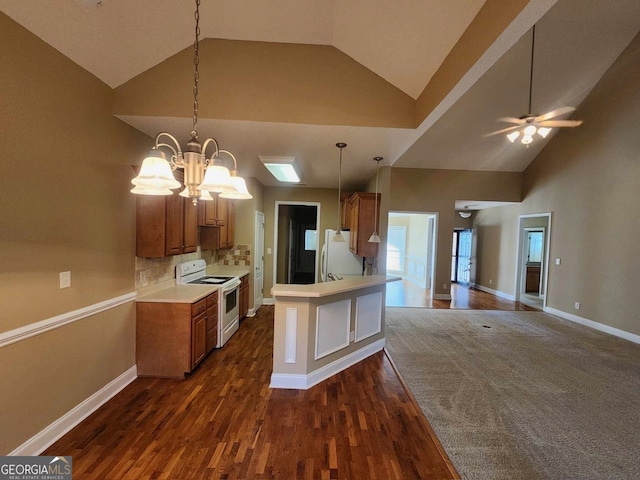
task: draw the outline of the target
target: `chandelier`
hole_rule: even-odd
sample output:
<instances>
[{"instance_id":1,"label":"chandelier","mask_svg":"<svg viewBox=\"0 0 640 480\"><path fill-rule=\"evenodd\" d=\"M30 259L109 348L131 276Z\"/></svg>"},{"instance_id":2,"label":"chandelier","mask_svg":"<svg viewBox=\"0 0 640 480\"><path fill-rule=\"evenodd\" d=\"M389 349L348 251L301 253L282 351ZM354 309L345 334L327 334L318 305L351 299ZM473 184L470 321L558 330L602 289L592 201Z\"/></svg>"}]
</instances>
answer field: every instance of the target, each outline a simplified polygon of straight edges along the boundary
<instances>
[{"instance_id":1,"label":"chandelier","mask_svg":"<svg viewBox=\"0 0 640 480\"><path fill-rule=\"evenodd\" d=\"M181 185L171 172L179 168L184 170L184 189L179 195L192 199L194 205L199 200L212 200L210 192L218 193L220 197L234 199L248 199L253 198L247 189L245 180L237 174L237 160L231 152L219 148L216 138L207 138L202 145L198 139L197 125L198 120L199 46L199 12L200 0L196 0L195 21L193 111L193 126L190 139L184 152L181 149L178 140L171 134L163 132L157 134L154 147L150 150L143 162L139 173L131 182L134 186L131 193L146 195L173 195L172 189L179 189ZM232 171L220 164L223 154L229 156L233 162ZM213 150L211 156L207 159L206 152L210 145ZM164 150L171 154L168 161Z\"/></svg>"}]
</instances>

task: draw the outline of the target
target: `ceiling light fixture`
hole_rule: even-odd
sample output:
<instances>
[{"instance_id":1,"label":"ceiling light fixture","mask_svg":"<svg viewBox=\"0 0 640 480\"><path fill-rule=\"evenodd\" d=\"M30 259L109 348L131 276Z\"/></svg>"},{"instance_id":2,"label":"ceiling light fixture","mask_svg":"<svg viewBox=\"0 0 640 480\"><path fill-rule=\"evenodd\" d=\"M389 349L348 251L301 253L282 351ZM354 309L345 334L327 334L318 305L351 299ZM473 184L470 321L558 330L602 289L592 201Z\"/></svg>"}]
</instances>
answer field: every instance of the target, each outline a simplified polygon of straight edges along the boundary
<instances>
[{"instance_id":1,"label":"ceiling light fixture","mask_svg":"<svg viewBox=\"0 0 640 480\"><path fill-rule=\"evenodd\" d=\"M466 219L470 217L471 217L472 213L468 211L459 211L458 213L460 217ZM467 208L469 207L464 207Z\"/></svg>"},{"instance_id":2,"label":"ceiling light fixture","mask_svg":"<svg viewBox=\"0 0 640 480\"><path fill-rule=\"evenodd\" d=\"M262 163L279 182L286 183L301 183L301 175L295 157L265 156L260 155L259 158Z\"/></svg>"},{"instance_id":3,"label":"ceiling light fixture","mask_svg":"<svg viewBox=\"0 0 640 480\"><path fill-rule=\"evenodd\" d=\"M207 138L202 145L198 140L197 126L198 120L199 48L199 12L200 0L196 0L195 19L193 113L193 127L186 151L182 152L178 140L171 134L163 132L157 134L154 145L143 162L139 173L131 182L134 186L131 193L146 195L172 195L171 190L181 187L172 172L178 168L184 169L184 182L185 188L179 195L192 199L195 205L198 199L206 200L211 199L209 192L218 192L225 198L252 198L247 190L245 181L237 175L237 163L235 157L228 151L219 149L217 139ZM220 157L221 152L230 155L234 162L234 170L230 173L226 167L215 163ZM206 158L206 151L210 144L216 149L210 158ZM168 161L162 149L167 149L172 154Z\"/></svg>"},{"instance_id":4,"label":"ceiling light fixture","mask_svg":"<svg viewBox=\"0 0 640 480\"><path fill-rule=\"evenodd\" d=\"M377 225L378 213L377 209L378 203L378 183L379 165L383 158L384 157L374 157L373 159L376 163L376 184L374 202L374 230L373 234L369 238L368 242L373 243L381 243L381 240L377 232Z\"/></svg>"},{"instance_id":5,"label":"ceiling light fixture","mask_svg":"<svg viewBox=\"0 0 640 480\"><path fill-rule=\"evenodd\" d=\"M348 144L340 142L335 144L339 149L339 160L338 183L338 191L337 228L333 237L332 236L332 241L337 242L346 242L340 230L342 208L341 207L341 175L342 155L342 151Z\"/></svg>"}]
</instances>

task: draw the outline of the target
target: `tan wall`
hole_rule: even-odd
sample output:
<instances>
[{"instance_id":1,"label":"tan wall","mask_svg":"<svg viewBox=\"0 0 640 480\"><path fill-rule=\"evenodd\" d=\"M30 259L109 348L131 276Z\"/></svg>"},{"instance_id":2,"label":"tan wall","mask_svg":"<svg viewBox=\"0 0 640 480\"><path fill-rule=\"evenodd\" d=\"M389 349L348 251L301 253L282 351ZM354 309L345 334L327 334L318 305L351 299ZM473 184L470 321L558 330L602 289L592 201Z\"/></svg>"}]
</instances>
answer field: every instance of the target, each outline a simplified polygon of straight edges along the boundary
<instances>
[{"instance_id":1,"label":"tan wall","mask_svg":"<svg viewBox=\"0 0 640 480\"><path fill-rule=\"evenodd\" d=\"M2 147L4 167L0 182L0 333L134 291L135 199L129 192L133 172L130 165L143 156L151 140L113 117L111 113L112 90L0 12L0 86L0 130L4 139ZM134 352L134 318L128 308L120 308L0 349L3 385L0 396L1 425L0 436L0 454L6 454L135 363ZM59 290L59 274L71 270L72 287ZM4 428L17 420L23 421L14 428ZM64 377L59 385L51 379Z\"/></svg>"},{"instance_id":2,"label":"tan wall","mask_svg":"<svg viewBox=\"0 0 640 480\"><path fill-rule=\"evenodd\" d=\"M455 199L471 199L479 201L521 201L522 174L509 172L489 172L392 168L391 172L387 195L389 199L388 204L385 203L383 194L382 218L387 218L388 211L437 213L437 228L435 279L435 294L450 294L452 233L456 224ZM381 272L385 261L379 253L379 263ZM386 255L383 248L382 255ZM445 289L442 284L448 285Z\"/></svg>"},{"instance_id":3,"label":"tan wall","mask_svg":"<svg viewBox=\"0 0 640 480\"><path fill-rule=\"evenodd\" d=\"M204 39L200 46L199 117L212 118L331 125L354 125L411 128L415 126L415 101L406 94L332 46L273 43L214 39ZM184 117L192 117L193 47L188 47L165 61L115 89L115 114Z\"/></svg>"},{"instance_id":4,"label":"tan wall","mask_svg":"<svg viewBox=\"0 0 640 480\"><path fill-rule=\"evenodd\" d=\"M255 303L255 291L254 272L256 255L260 253L255 251L255 214L257 210L263 212L264 200L264 189L261 183L252 177L245 179L247 183L247 187L253 198L246 200L235 200L235 245L250 245L251 256L249 290L250 295L249 308L253 310Z\"/></svg>"},{"instance_id":5,"label":"tan wall","mask_svg":"<svg viewBox=\"0 0 640 480\"><path fill-rule=\"evenodd\" d=\"M273 285L273 278L275 205L275 201L304 202L320 202L320 218L319 247L321 252L324 241L324 230L330 228L336 228L338 224L338 194L337 189L325 189L294 187L264 187L265 238L264 298L271 298L270 290ZM267 253L268 248L272 248L272 254Z\"/></svg>"},{"instance_id":6,"label":"tan wall","mask_svg":"<svg viewBox=\"0 0 640 480\"><path fill-rule=\"evenodd\" d=\"M527 169L524 176L524 200L521 206L500 208L476 221L480 228L489 227L496 231L491 241L484 240L481 252L482 278L486 279L485 270L494 269L496 263L511 265L505 270L506 280L500 283L500 290L513 294L515 249L508 246L517 235L517 215L552 211L549 279L547 303L550 307L636 334L640 334L640 315L632 301L640 284L640 258L634 254L640 234L640 224L635 217L633 207L640 204L640 165L638 154L640 150L640 83L640 36L637 36L596 86L573 116L584 120L583 125L575 129L560 131ZM561 266L554 265L554 258L561 258ZM581 303L581 310L573 309L576 301Z\"/></svg>"}]
</instances>

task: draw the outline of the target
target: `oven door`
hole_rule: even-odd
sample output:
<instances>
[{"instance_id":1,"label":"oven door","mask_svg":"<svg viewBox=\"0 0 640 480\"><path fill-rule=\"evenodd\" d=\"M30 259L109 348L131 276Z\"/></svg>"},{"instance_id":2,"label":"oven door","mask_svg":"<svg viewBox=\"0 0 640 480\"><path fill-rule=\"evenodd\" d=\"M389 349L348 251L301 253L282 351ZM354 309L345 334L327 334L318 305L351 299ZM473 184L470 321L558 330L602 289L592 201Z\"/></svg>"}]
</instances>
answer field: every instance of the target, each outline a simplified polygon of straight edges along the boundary
<instances>
[{"instance_id":1,"label":"oven door","mask_svg":"<svg viewBox=\"0 0 640 480\"><path fill-rule=\"evenodd\" d=\"M226 342L239 328L239 280L236 279L228 284L223 285L220 305L219 340L221 348Z\"/></svg>"}]
</instances>

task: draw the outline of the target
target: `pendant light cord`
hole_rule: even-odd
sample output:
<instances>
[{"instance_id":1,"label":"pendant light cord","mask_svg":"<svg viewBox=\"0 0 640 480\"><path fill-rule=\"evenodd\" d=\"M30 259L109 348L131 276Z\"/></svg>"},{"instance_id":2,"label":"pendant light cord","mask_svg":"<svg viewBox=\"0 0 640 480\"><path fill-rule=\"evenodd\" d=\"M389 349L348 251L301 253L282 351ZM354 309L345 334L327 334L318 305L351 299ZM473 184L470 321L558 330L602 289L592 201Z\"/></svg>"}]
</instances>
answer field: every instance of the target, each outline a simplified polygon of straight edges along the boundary
<instances>
[{"instance_id":1,"label":"pendant light cord","mask_svg":"<svg viewBox=\"0 0 640 480\"><path fill-rule=\"evenodd\" d=\"M341 144L337 144L338 147L340 151L339 160L339 167L338 202L338 227L336 231L339 232L341 229L341 193L341 175L342 155L342 151L344 147L339 145L343 145Z\"/></svg>"},{"instance_id":2,"label":"pendant light cord","mask_svg":"<svg viewBox=\"0 0 640 480\"><path fill-rule=\"evenodd\" d=\"M532 92L533 70L534 59L535 37L535 23L532 29L532 39L531 52L530 73L530 77L529 96L528 113L532 115Z\"/></svg>"},{"instance_id":3,"label":"pendant light cord","mask_svg":"<svg viewBox=\"0 0 640 480\"><path fill-rule=\"evenodd\" d=\"M194 76L194 84L193 93L194 97L193 108L193 128L191 135L193 139L197 139L198 107L198 94L199 72L199 37L200 33L199 20L199 12L200 0L196 0L196 10L194 15L195 19L195 30L194 53L194 65L195 69Z\"/></svg>"}]
</instances>

